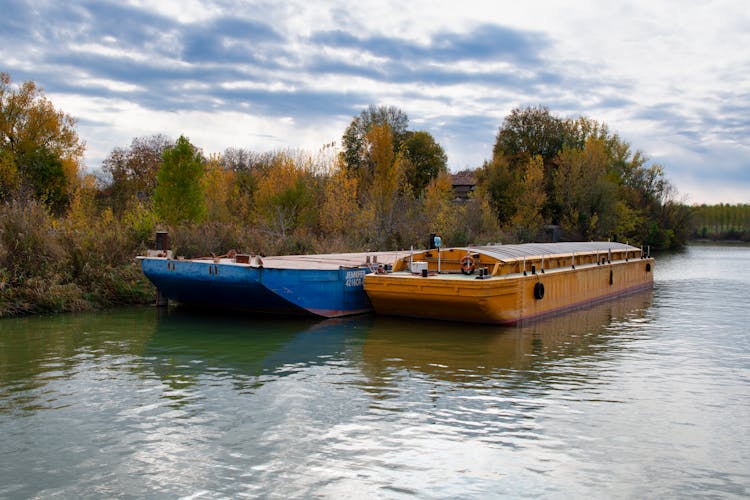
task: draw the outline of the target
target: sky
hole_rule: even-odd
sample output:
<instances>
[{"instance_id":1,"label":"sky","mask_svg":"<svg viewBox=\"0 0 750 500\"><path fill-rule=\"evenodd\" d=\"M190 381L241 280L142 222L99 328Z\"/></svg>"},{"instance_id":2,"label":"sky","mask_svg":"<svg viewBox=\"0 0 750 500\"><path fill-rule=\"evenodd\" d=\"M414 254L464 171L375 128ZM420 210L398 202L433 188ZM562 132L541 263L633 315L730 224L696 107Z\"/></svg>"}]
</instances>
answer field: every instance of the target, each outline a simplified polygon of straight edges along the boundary
<instances>
[{"instance_id":1,"label":"sky","mask_svg":"<svg viewBox=\"0 0 750 500\"><path fill-rule=\"evenodd\" d=\"M182 134L209 155L233 147L261 152L298 148L313 153L333 142L340 148L342 134L352 119L371 104L396 106L408 115L410 130L427 130L445 149L451 171L478 167L490 157L499 127L513 108L542 105L561 118L587 117L600 122L664 169L680 200L687 203L750 203L750 9L745 0L707 1L465 1L370 1L108 0L0 0L0 70L10 74L15 84L33 79L57 108L76 118L78 135L87 143L85 166L93 172L115 147L128 147L133 139L161 133L175 139Z\"/></svg>"}]
</instances>

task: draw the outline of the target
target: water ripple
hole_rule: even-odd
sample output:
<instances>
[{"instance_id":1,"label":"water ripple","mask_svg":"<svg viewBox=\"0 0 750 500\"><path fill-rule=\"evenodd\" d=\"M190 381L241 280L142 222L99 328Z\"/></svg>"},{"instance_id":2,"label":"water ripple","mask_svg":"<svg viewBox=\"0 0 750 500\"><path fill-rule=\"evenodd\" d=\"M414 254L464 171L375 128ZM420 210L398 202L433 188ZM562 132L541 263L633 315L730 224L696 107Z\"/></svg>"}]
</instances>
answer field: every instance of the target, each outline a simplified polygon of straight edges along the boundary
<instances>
[{"instance_id":1,"label":"water ripple","mask_svg":"<svg viewBox=\"0 0 750 500\"><path fill-rule=\"evenodd\" d=\"M750 262L750 250L706 248L657 260L655 291L521 328L502 328L365 317L349 321L317 322L199 317L182 313L162 315L152 309L0 322L0 430L4 445L0 458L0 497L88 497L291 498L324 497L428 498L521 497L747 497L750 493L750 444L742 437L750 434L750 337L746 332L746 307L741 299L750 277L736 262Z\"/></svg>"}]
</instances>

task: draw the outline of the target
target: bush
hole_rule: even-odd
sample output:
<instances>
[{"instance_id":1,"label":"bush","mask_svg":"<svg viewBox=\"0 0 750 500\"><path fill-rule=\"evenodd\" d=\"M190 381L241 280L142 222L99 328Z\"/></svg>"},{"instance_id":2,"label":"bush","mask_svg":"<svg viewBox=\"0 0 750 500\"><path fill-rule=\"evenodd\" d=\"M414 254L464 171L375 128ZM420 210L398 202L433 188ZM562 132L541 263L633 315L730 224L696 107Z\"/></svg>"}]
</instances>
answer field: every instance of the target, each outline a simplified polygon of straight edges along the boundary
<instances>
[{"instance_id":1,"label":"bush","mask_svg":"<svg viewBox=\"0 0 750 500\"><path fill-rule=\"evenodd\" d=\"M0 206L0 266L4 271L4 280L11 286L22 284L28 278L53 274L66 267L66 255L58 240L53 218L44 204L31 198L26 200L13 200Z\"/></svg>"},{"instance_id":2,"label":"bush","mask_svg":"<svg viewBox=\"0 0 750 500\"><path fill-rule=\"evenodd\" d=\"M154 299L154 288L142 273L134 258L139 248L145 246L137 231L130 231L128 227L114 218L110 209L98 214L86 199L75 197L67 218L55 219L41 202L33 200L20 201L16 200L0 205L0 317L30 314L88 310L117 304L148 303Z\"/></svg>"}]
</instances>

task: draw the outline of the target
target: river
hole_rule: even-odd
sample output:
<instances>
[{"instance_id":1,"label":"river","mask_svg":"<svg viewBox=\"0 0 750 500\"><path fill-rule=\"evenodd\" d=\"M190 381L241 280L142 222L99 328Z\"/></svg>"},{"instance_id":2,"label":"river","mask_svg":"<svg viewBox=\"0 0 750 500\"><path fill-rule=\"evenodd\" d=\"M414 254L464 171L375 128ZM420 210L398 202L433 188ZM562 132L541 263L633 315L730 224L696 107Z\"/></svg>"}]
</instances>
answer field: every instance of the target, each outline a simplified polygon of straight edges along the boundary
<instances>
[{"instance_id":1,"label":"river","mask_svg":"<svg viewBox=\"0 0 750 500\"><path fill-rule=\"evenodd\" d=\"M367 498L608 497L612 498L747 497L750 493L750 342L749 332L750 246L692 246L682 253L657 257L654 290L520 328L466 325L370 316L322 321L200 315L175 308L165 311L150 307L0 321L0 498L71 498L126 497L253 498L328 497Z\"/></svg>"}]
</instances>

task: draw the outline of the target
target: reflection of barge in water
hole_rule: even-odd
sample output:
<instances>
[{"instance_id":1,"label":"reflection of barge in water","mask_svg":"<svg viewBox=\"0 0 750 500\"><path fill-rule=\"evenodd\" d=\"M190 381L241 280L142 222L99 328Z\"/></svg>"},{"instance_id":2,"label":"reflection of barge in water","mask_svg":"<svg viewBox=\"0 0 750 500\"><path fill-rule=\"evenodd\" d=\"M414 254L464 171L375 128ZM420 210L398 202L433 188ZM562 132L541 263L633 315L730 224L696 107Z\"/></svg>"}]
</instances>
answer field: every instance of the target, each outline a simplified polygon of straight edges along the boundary
<instances>
[{"instance_id":1,"label":"reflection of barge in water","mask_svg":"<svg viewBox=\"0 0 750 500\"><path fill-rule=\"evenodd\" d=\"M159 311L158 320L143 352L145 358L153 361L154 372L166 379L194 383L204 374L235 373L233 385L245 387L259 385L263 381L256 378L266 375L283 376L313 365L323 364L338 353L347 349L348 343L361 344L371 321L370 317L357 317L324 319L305 317L248 317L240 313L214 312L205 311L195 312L185 307Z\"/></svg>"},{"instance_id":2,"label":"reflection of barge in water","mask_svg":"<svg viewBox=\"0 0 750 500\"><path fill-rule=\"evenodd\" d=\"M623 335L623 324L641 324L648 320L653 302L653 291L647 291L582 308L561 316L535 321L520 327L507 327L485 324L464 325L459 323L381 316L374 318L362 349L365 374L378 386L399 370L417 371L437 379L454 381L470 381L474 377L497 377L514 371L524 378L539 379L548 376L554 378L559 372L554 369L558 362L566 360L566 365L571 366L570 361L580 357L582 366L590 366L590 361L634 340L634 336ZM541 369L544 364L551 366L551 370ZM424 341L429 331L429 342Z\"/></svg>"},{"instance_id":3,"label":"reflection of barge in water","mask_svg":"<svg viewBox=\"0 0 750 500\"><path fill-rule=\"evenodd\" d=\"M626 244L610 242L560 243L479 246L465 248L431 249L403 257L394 264L393 272L366 275L365 289L377 313L395 315L480 323L513 324L552 315L653 287L653 259L638 248Z\"/></svg>"}]
</instances>

